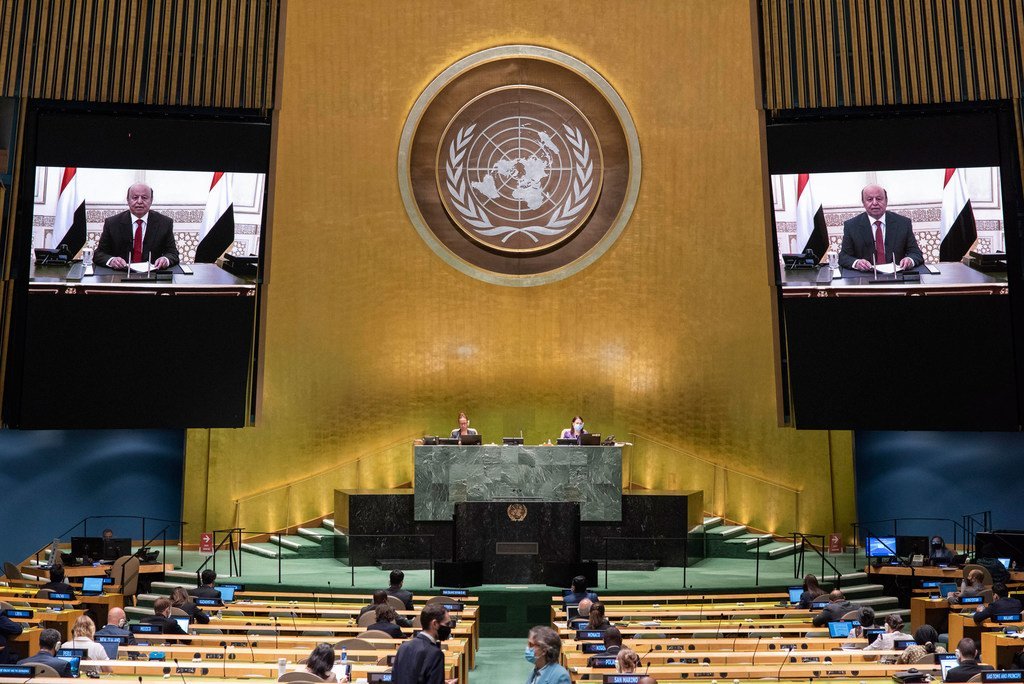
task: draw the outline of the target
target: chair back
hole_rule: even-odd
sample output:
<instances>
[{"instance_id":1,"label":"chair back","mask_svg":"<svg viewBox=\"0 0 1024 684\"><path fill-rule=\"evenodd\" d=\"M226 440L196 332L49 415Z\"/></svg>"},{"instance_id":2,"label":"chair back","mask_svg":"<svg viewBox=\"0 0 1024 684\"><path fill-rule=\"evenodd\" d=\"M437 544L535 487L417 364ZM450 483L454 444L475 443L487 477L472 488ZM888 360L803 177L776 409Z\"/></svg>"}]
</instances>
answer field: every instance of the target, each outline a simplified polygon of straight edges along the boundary
<instances>
[{"instance_id":1,"label":"chair back","mask_svg":"<svg viewBox=\"0 0 1024 684\"><path fill-rule=\"evenodd\" d=\"M333 632L329 630L303 630L300 635L306 637L330 637L335 636Z\"/></svg>"},{"instance_id":2,"label":"chair back","mask_svg":"<svg viewBox=\"0 0 1024 684\"><path fill-rule=\"evenodd\" d=\"M990 571L982 565L974 564L966 564L963 568L963 578L966 580L970 572L976 569L982 572L984 576L983 583L987 586L991 586L993 582Z\"/></svg>"},{"instance_id":3,"label":"chair back","mask_svg":"<svg viewBox=\"0 0 1024 684\"><path fill-rule=\"evenodd\" d=\"M406 608L405 603L401 600L396 597L388 595L388 604L396 610L405 610Z\"/></svg>"},{"instance_id":4,"label":"chair back","mask_svg":"<svg viewBox=\"0 0 1024 684\"><path fill-rule=\"evenodd\" d=\"M335 650L343 648L350 652L353 651L371 651L375 650L374 645L362 638L354 637L341 640L334 645ZM349 654L349 659L358 660L358 659Z\"/></svg>"},{"instance_id":5,"label":"chair back","mask_svg":"<svg viewBox=\"0 0 1024 684\"><path fill-rule=\"evenodd\" d=\"M859 619L860 615L860 609L850 611L845 614L840 618L842 621L855 620Z\"/></svg>"},{"instance_id":6,"label":"chair back","mask_svg":"<svg viewBox=\"0 0 1024 684\"><path fill-rule=\"evenodd\" d=\"M982 674L978 673L966 681L969 682L981 682L982 678Z\"/></svg>"},{"instance_id":7,"label":"chair back","mask_svg":"<svg viewBox=\"0 0 1024 684\"><path fill-rule=\"evenodd\" d=\"M113 579L115 583L121 586L121 594L126 597L137 595L141 563L137 556L126 556L122 556L115 560L111 567L109 576Z\"/></svg>"},{"instance_id":8,"label":"chair back","mask_svg":"<svg viewBox=\"0 0 1024 684\"><path fill-rule=\"evenodd\" d=\"M277 680L279 682L302 682L315 683L324 682L324 680L316 675L305 671L290 671L280 676Z\"/></svg>"},{"instance_id":9,"label":"chair back","mask_svg":"<svg viewBox=\"0 0 1024 684\"><path fill-rule=\"evenodd\" d=\"M937 664L938 662L936 653L923 653L910 663L913 664Z\"/></svg>"},{"instance_id":10,"label":"chair back","mask_svg":"<svg viewBox=\"0 0 1024 684\"><path fill-rule=\"evenodd\" d=\"M0 601L0 611L2 611L14 609L13 605L5 601Z\"/></svg>"},{"instance_id":11,"label":"chair back","mask_svg":"<svg viewBox=\"0 0 1024 684\"><path fill-rule=\"evenodd\" d=\"M54 668L43 663L31 663L34 671L34 677L47 677L58 678L60 676Z\"/></svg>"},{"instance_id":12,"label":"chair back","mask_svg":"<svg viewBox=\"0 0 1024 684\"><path fill-rule=\"evenodd\" d=\"M188 613L179 607L172 606L170 609L170 616L175 617L188 617Z\"/></svg>"},{"instance_id":13,"label":"chair back","mask_svg":"<svg viewBox=\"0 0 1024 684\"><path fill-rule=\"evenodd\" d=\"M982 599L985 604L992 603L994 594L991 588L987 588L981 593Z\"/></svg>"},{"instance_id":14,"label":"chair back","mask_svg":"<svg viewBox=\"0 0 1024 684\"><path fill-rule=\"evenodd\" d=\"M368 627L376 622L376 616L375 611L371 610L359 616L357 621L357 625L361 627Z\"/></svg>"},{"instance_id":15,"label":"chair back","mask_svg":"<svg viewBox=\"0 0 1024 684\"><path fill-rule=\"evenodd\" d=\"M425 602L427 605L436 604L440 604L453 603L454 601L452 597L440 596L435 596L430 598Z\"/></svg>"},{"instance_id":16,"label":"chair back","mask_svg":"<svg viewBox=\"0 0 1024 684\"><path fill-rule=\"evenodd\" d=\"M10 580L20 580L24 579L22 574L16 565L9 561L3 562L4 576Z\"/></svg>"},{"instance_id":17,"label":"chair back","mask_svg":"<svg viewBox=\"0 0 1024 684\"><path fill-rule=\"evenodd\" d=\"M358 639L375 639L375 640L392 638L390 634L380 630L368 630L354 637Z\"/></svg>"},{"instance_id":18,"label":"chair back","mask_svg":"<svg viewBox=\"0 0 1024 684\"><path fill-rule=\"evenodd\" d=\"M33 598L42 599L49 599L50 595L53 591L52 589L45 588L41 588L37 590Z\"/></svg>"}]
</instances>

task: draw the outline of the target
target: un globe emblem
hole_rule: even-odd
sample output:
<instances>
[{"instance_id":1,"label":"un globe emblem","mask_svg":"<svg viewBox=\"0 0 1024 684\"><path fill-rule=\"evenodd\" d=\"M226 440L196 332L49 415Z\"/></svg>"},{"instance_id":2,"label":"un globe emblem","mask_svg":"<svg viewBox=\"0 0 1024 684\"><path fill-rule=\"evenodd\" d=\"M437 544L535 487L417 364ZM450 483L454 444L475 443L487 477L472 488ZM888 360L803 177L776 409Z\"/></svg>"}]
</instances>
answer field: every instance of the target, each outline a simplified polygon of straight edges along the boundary
<instances>
[{"instance_id":1,"label":"un globe emblem","mask_svg":"<svg viewBox=\"0 0 1024 684\"><path fill-rule=\"evenodd\" d=\"M571 238L589 217L600 196L603 173L603 161L599 139L585 116L568 100L550 91L535 87L519 86L494 89L475 98L452 119L438 148L437 188L451 220L470 238L492 249L505 252L526 252L550 249Z\"/></svg>"},{"instance_id":2,"label":"un globe emblem","mask_svg":"<svg viewBox=\"0 0 1024 684\"><path fill-rule=\"evenodd\" d=\"M639 194L641 170L640 142L627 105L605 77L579 59L553 49L529 45L504 45L481 50L440 69L412 104L402 131L397 154L399 190L409 221L426 245L449 266L467 275L497 285L524 287L543 285L573 276L602 257L628 226Z\"/></svg>"}]
</instances>

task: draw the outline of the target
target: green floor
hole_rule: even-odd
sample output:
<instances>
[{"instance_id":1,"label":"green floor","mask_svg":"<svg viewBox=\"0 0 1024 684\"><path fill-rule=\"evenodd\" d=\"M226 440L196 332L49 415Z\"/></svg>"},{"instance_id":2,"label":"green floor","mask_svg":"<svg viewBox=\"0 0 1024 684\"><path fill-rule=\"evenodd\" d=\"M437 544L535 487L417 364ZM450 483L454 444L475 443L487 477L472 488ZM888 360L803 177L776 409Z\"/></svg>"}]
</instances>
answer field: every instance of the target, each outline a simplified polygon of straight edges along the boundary
<instances>
[{"instance_id":1,"label":"green floor","mask_svg":"<svg viewBox=\"0 0 1024 684\"><path fill-rule=\"evenodd\" d=\"M481 639L476 661L476 668L469 673L469 684L522 684L526 682L532 670L532 665L525 661L523 655L526 642L526 634L519 638L489 638Z\"/></svg>"}]
</instances>

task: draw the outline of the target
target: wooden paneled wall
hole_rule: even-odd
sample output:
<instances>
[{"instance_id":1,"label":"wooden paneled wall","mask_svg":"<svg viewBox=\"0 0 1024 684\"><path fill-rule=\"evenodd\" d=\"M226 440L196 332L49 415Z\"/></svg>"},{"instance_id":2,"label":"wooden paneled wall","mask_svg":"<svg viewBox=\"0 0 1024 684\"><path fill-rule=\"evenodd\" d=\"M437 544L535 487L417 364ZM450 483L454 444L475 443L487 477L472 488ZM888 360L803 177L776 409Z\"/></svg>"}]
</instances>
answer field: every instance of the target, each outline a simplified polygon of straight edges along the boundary
<instances>
[{"instance_id":1,"label":"wooden paneled wall","mask_svg":"<svg viewBox=\"0 0 1024 684\"><path fill-rule=\"evenodd\" d=\"M63 100L268 110L273 107L279 0L6 0L0 4L0 95Z\"/></svg>"},{"instance_id":2,"label":"wooden paneled wall","mask_svg":"<svg viewBox=\"0 0 1024 684\"><path fill-rule=\"evenodd\" d=\"M773 109L938 103L1020 98L1024 77L1024 0L760 0L763 44L764 107Z\"/></svg>"}]
</instances>

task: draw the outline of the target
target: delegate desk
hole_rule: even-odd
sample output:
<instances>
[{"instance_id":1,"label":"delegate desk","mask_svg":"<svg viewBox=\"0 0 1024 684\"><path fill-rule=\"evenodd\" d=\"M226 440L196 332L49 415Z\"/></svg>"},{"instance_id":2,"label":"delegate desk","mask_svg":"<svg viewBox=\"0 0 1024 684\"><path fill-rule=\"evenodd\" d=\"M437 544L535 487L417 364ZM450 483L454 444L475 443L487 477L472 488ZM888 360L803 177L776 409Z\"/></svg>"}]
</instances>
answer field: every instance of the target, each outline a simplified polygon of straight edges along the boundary
<instances>
[{"instance_id":1,"label":"delegate desk","mask_svg":"<svg viewBox=\"0 0 1024 684\"><path fill-rule=\"evenodd\" d=\"M792 298L862 296L866 294L887 296L913 296L961 294L993 295L1007 293L1007 277L1005 273L984 273L958 262L944 262L937 265L941 273L932 276L923 266L912 270L920 274L920 282L907 282L880 274L877 279L870 274L850 269L840 269L842 276L827 282L818 282L819 274L828 269L814 270L781 270L783 297ZM884 284L872 283L873 280L885 280Z\"/></svg>"},{"instance_id":2,"label":"delegate desk","mask_svg":"<svg viewBox=\"0 0 1024 684\"><path fill-rule=\"evenodd\" d=\"M1024 650L1024 639L1019 635L1009 635L999 631L987 631L982 633L980 647L984 657L984 662L992 665L998 669L1010 669L1014 667L1013 658ZM1015 623L1015 629L1024 629L1020 623Z\"/></svg>"},{"instance_id":3,"label":"delegate desk","mask_svg":"<svg viewBox=\"0 0 1024 684\"><path fill-rule=\"evenodd\" d=\"M29 267L27 280L19 274L15 294L22 313L11 332L19 372L10 380L17 400L10 410L12 426L25 428L168 427L174 426L243 427L247 415L248 385L256 306L256 284L235 276L212 264L191 264L192 276L175 266L169 280L157 280L154 276L128 277L126 273L95 266L95 275L69 281L67 266ZM151 376L124 381L122 391L100 390L87 383L73 391L66 389L74 371L53 360L67 355L67 340L74 340L74 358L85 360L94 374L102 369L124 368L127 358L135 368L156 369L165 381L156 387Z\"/></svg>"},{"instance_id":4,"label":"delegate desk","mask_svg":"<svg viewBox=\"0 0 1024 684\"><path fill-rule=\"evenodd\" d=\"M622 519L622 446L522 446L485 445L481 446L414 446L414 516L416 521L451 521L456 502L482 502L506 500L580 501L581 521L618 521Z\"/></svg>"}]
</instances>

